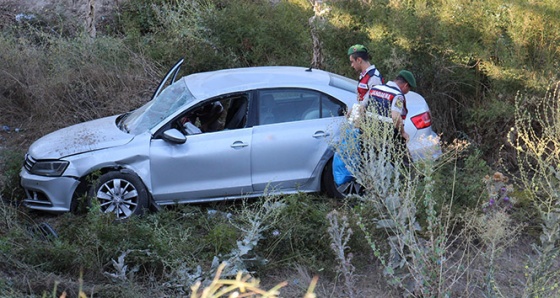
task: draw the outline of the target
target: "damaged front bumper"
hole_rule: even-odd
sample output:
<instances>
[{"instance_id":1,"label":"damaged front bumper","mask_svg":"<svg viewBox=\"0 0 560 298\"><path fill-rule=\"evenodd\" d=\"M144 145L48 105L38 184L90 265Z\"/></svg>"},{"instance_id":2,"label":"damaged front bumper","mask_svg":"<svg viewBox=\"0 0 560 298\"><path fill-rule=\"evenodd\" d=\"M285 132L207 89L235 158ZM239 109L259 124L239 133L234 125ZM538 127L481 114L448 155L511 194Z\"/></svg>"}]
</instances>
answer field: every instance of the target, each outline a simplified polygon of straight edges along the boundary
<instances>
[{"instance_id":1,"label":"damaged front bumper","mask_svg":"<svg viewBox=\"0 0 560 298\"><path fill-rule=\"evenodd\" d=\"M20 183L26 194L26 198L23 200L23 204L27 207L31 209L57 213L70 211L73 194L80 182L79 180L73 177L48 177L35 175L31 174L24 169L22 169L20 173Z\"/></svg>"}]
</instances>

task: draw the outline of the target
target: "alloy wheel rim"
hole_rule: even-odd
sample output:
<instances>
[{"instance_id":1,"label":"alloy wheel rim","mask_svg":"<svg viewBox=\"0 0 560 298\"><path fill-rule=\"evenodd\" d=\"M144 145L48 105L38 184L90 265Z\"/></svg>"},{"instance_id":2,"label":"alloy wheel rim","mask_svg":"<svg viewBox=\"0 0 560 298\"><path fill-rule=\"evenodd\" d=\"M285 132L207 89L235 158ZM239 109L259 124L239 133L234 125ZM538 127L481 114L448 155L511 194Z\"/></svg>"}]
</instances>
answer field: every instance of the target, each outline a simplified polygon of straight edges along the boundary
<instances>
[{"instance_id":1,"label":"alloy wheel rim","mask_svg":"<svg viewBox=\"0 0 560 298\"><path fill-rule=\"evenodd\" d=\"M126 218L131 216L138 206L138 193L133 184L128 181L121 179L112 179L102 184L97 192L96 197L100 204L101 211L105 213L115 213L117 218Z\"/></svg>"}]
</instances>

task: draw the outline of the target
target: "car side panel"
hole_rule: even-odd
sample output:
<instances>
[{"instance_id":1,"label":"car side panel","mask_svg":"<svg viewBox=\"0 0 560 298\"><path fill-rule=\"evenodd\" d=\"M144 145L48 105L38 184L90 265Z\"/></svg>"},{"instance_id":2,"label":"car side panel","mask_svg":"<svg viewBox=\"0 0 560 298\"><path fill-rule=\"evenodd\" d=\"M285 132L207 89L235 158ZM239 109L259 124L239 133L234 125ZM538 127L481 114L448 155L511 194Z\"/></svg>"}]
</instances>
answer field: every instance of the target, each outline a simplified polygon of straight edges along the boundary
<instances>
[{"instance_id":1,"label":"car side panel","mask_svg":"<svg viewBox=\"0 0 560 298\"><path fill-rule=\"evenodd\" d=\"M187 201L208 198L235 196L252 192L250 172L250 160L252 128L229 130L187 136L187 141L183 144L174 144L158 139L151 141L150 155L153 191L152 192L155 201L159 203L168 203L173 200Z\"/></svg>"},{"instance_id":2,"label":"car side panel","mask_svg":"<svg viewBox=\"0 0 560 298\"><path fill-rule=\"evenodd\" d=\"M328 149L331 141L334 118L325 118L321 119L307 120L257 126L253 128L252 164L251 168L253 188L256 191L264 191L268 186L268 191L281 190L319 191L318 184L312 184L314 171L320 175L320 171L315 171Z\"/></svg>"}]
</instances>

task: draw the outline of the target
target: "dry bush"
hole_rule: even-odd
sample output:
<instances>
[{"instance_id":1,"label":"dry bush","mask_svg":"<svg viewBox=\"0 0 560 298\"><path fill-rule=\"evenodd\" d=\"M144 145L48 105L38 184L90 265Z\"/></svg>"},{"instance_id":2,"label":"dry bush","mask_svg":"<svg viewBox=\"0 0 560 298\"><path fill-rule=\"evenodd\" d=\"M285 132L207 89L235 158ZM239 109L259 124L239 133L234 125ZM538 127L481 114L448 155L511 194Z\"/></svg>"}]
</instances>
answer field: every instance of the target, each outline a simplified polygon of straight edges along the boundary
<instances>
[{"instance_id":1,"label":"dry bush","mask_svg":"<svg viewBox=\"0 0 560 298\"><path fill-rule=\"evenodd\" d=\"M538 258L532 259L527 271L527 286L525 292L525 297L549 296L558 295L559 289L560 272L558 268L558 257L560 253L560 142L558 136L560 132L560 95L559 91L560 83L556 83L546 95L541 98L520 94L516 97L515 114L515 126L511 131L509 137L510 145L516 150L519 169L519 181L532 205L537 211L541 224L540 243L532 248L538 253Z\"/></svg>"},{"instance_id":2,"label":"dry bush","mask_svg":"<svg viewBox=\"0 0 560 298\"><path fill-rule=\"evenodd\" d=\"M9 127L8 134L0 140L6 140L9 146L24 149L34 140L47 133L69 125L101 117L125 112L137 107L150 99L151 91L159 81L159 72L151 61L127 48L122 39L105 37L92 40L80 35L83 31L83 17L85 1L71 1L7 1L1 10L5 17L0 20L0 25L4 33L0 38L0 60L4 62L0 67L0 124ZM96 1L96 8L104 19L111 14L107 11L108 1Z\"/></svg>"},{"instance_id":3,"label":"dry bush","mask_svg":"<svg viewBox=\"0 0 560 298\"><path fill-rule=\"evenodd\" d=\"M505 184L506 178L498 172L486 187L482 183L479 192L485 195L495 208L479 205L478 211L465 214L455 214L453 205L458 203L455 197L437 198L435 190L441 186L434 178L435 171L441 170L441 164L455 164L456 155L448 152L439 161L416 162L412 168L403 167L400 155L393 146L391 125L385 126L373 117L360 117L357 124L361 129L360 135L354 135L351 128L342 132L345 143L337 146L337 152L343 156L349 169L366 191L357 197L361 203L356 213L359 225L383 269L387 280L407 297L445 297L459 295L474 296L519 296L523 291L523 284L518 277L507 279L507 271L519 274L519 269L510 262L503 263L505 251L517 242L522 226L510 218L511 205L505 203L511 200L507 193L513 191ZM352 249L344 246L340 251L341 261L350 262L343 251ZM374 210L374 216L363 212L369 209ZM442 183L456 183L452 177ZM349 270L341 269L342 273L354 274ZM385 234L385 239L379 240L379 233Z\"/></svg>"},{"instance_id":4,"label":"dry bush","mask_svg":"<svg viewBox=\"0 0 560 298\"><path fill-rule=\"evenodd\" d=\"M0 104L2 111L0 123L28 132L27 138L33 140L44 134L69 125L101 117L125 112L137 107L149 100L152 92L158 82L158 72L154 64L138 54L133 53L119 40L111 38L98 38L91 43L86 39L75 39L71 40L31 30L28 36L18 38L7 36L0 37L0 60L5 61L0 71Z\"/></svg>"},{"instance_id":5,"label":"dry bush","mask_svg":"<svg viewBox=\"0 0 560 298\"><path fill-rule=\"evenodd\" d=\"M517 242L522 231L523 225L515 223L509 214L503 210L499 210L482 215L476 214L471 214L472 226L477 237L481 242L480 255L483 262L482 268L484 273L484 279L480 281L482 283L485 294L489 297L494 297L506 289L499 289L504 286L497 281L497 277L505 268L500 265L500 258L507 248L512 246ZM511 291L514 283L510 283L509 287Z\"/></svg>"}]
</instances>

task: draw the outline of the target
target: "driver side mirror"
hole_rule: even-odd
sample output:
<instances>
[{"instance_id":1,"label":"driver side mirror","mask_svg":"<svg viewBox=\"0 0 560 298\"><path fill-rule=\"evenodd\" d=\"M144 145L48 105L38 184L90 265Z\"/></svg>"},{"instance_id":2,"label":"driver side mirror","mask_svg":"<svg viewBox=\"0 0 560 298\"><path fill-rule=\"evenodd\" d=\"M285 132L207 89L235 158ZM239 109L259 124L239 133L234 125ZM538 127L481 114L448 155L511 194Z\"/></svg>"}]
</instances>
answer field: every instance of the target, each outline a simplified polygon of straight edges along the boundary
<instances>
[{"instance_id":1,"label":"driver side mirror","mask_svg":"<svg viewBox=\"0 0 560 298\"><path fill-rule=\"evenodd\" d=\"M168 130L167 130L163 133L163 137L162 138L166 141L177 144L182 144L186 142L186 136L177 129L173 128Z\"/></svg>"}]
</instances>

